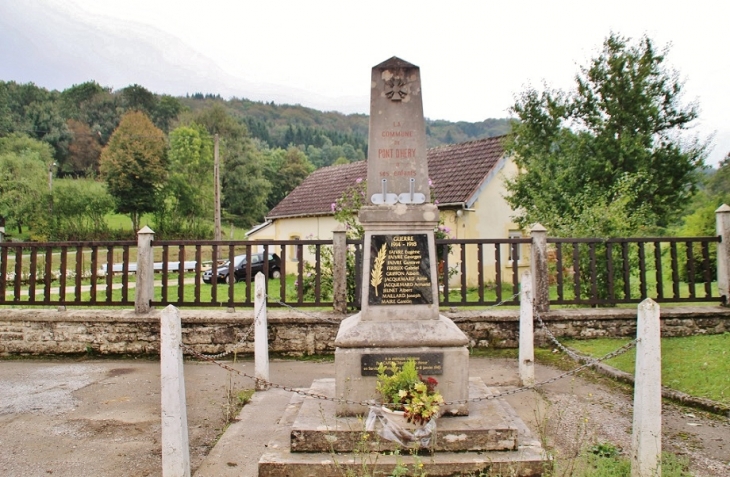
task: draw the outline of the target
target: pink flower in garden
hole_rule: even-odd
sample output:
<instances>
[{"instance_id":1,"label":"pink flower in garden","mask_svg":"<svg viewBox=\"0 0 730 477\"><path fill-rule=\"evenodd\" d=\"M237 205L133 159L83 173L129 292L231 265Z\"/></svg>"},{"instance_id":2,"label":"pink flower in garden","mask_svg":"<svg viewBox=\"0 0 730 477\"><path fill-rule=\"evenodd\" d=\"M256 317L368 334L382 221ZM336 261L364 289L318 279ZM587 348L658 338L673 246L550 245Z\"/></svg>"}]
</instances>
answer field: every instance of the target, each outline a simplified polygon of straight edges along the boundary
<instances>
[{"instance_id":1,"label":"pink flower in garden","mask_svg":"<svg viewBox=\"0 0 730 477\"><path fill-rule=\"evenodd\" d=\"M361 183L363 179L361 178L357 178L355 182L359 184L360 183Z\"/></svg>"},{"instance_id":2,"label":"pink flower in garden","mask_svg":"<svg viewBox=\"0 0 730 477\"><path fill-rule=\"evenodd\" d=\"M433 184L431 179L429 177L428 183L429 187L433 187Z\"/></svg>"},{"instance_id":3,"label":"pink flower in garden","mask_svg":"<svg viewBox=\"0 0 730 477\"><path fill-rule=\"evenodd\" d=\"M434 204L438 205L440 203L438 202L440 201L436 200L435 199Z\"/></svg>"},{"instance_id":4,"label":"pink flower in garden","mask_svg":"<svg viewBox=\"0 0 730 477\"><path fill-rule=\"evenodd\" d=\"M331 211L334 212L336 208L336 203L331 203Z\"/></svg>"}]
</instances>

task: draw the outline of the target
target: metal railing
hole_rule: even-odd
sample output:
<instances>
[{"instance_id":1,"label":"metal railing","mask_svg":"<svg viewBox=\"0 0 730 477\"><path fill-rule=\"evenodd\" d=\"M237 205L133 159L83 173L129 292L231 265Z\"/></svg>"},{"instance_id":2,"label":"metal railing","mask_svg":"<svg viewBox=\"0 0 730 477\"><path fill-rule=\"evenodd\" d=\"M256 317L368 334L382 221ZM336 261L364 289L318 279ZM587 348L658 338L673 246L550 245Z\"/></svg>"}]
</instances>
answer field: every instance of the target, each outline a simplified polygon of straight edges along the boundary
<instances>
[{"instance_id":1,"label":"metal railing","mask_svg":"<svg viewBox=\"0 0 730 477\"><path fill-rule=\"evenodd\" d=\"M686 303L705 302L724 303L724 297L717 290L717 251L720 237L655 237L651 238L592 239L547 238L547 279L550 289L549 304L597 306L639 302L648 297L660 302ZM151 244L154 263L154 293L149 305L160 307L170 304L180 307L253 307L253 265L249 262L241 281L226 283L214 278L225 260L233 261L237 255L276 254L280 258L279 273L273 274L268 261L264 261L262 272L268 276L267 291L271 306L328 307L333 306L333 242L328 240L230 241L153 240ZM85 242L23 243L1 242L0 247L0 305L35 306L134 306L137 281L137 242ZM532 263L533 238L437 240L440 306L486 306L500 304L518 305L519 273ZM348 239L348 306L358 308L362 272L361 241ZM203 282L203 272L212 270L211 285Z\"/></svg>"},{"instance_id":2,"label":"metal railing","mask_svg":"<svg viewBox=\"0 0 730 477\"><path fill-rule=\"evenodd\" d=\"M611 305L627 303L638 303L649 297L658 302L688 303L695 302L724 302L716 288L718 237L661 237L601 239L549 238L549 282L554 285L555 296L550 299L550 304Z\"/></svg>"}]
</instances>

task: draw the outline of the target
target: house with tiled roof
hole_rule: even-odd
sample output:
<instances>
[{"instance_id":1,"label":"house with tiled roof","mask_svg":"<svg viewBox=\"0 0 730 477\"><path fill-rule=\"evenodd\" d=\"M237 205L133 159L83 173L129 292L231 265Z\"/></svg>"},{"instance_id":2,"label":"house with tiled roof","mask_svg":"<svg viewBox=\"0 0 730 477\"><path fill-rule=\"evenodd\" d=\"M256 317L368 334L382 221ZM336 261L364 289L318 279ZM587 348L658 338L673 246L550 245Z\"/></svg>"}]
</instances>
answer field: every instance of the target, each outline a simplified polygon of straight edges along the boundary
<instances>
[{"instance_id":1,"label":"house with tiled roof","mask_svg":"<svg viewBox=\"0 0 730 477\"><path fill-rule=\"evenodd\" d=\"M451 237L460 239L481 238L503 238L522 236L522 232L512 220L513 211L505 200L504 179L517 173L516 165L505 153L502 145L503 137L494 137L428 149L427 154L429 173L440 212L441 219ZM313 172L295 189L267 214L266 222L248 233L251 240L284 240L312 238L329 239L340 224L334 218L333 205L346 189L367 177L367 161L321 168ZM450 259L450 265L458 265L459 256ZM504 266L509 267L512 263L505 260ZM505 250L504 257L510 256L509 251ZM289 259L296 254L287 254Z\"/></svg>"}]
</instances>

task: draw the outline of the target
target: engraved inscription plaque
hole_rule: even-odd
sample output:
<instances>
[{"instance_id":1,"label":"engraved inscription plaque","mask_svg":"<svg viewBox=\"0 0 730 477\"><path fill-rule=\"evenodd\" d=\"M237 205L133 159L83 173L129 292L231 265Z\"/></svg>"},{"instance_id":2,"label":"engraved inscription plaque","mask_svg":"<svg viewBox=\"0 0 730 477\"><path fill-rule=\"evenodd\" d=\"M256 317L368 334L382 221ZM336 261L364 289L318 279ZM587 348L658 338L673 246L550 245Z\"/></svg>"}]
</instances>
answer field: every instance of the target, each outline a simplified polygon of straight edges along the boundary
<instances>
[{"instance_id":1,"label":"engraved inscription plaque","mask_svg":"<svg viewBox=\"0 0 730 477\"><path fill-rule=\"evenodd\" d=\"M427 234L412 234L410 235L373 235L371 239L371 246L370 281L368 301L368 305L398 305L433 304L433 296Z\"/></svg>"},{"instance_id":2,"label":"engraved inscription plaque","mask_svg":"<svg viewBox=\"0 0 730 477\"><path fill-rule=\"evenodd\" d=\"M432 352L430 353L413 353L409 354L403 353L389 353L363 354L361 357L361 376L376 376L378 373L378 366L381 362L388 366L393 362L400 366L409 359L414 359L416 362L416 368L420 375L439 375L443 374L443 365L444 353Z\"/></svg>"}]
</instances>

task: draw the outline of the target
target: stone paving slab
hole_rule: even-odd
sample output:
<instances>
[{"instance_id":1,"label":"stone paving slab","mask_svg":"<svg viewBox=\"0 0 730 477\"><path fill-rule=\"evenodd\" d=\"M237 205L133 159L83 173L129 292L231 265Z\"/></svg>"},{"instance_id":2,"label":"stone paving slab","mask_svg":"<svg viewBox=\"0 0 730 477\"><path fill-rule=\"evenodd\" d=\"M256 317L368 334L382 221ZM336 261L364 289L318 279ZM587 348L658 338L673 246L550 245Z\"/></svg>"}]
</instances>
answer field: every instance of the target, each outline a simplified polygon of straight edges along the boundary
<instances>
[{"instance_id":1,"label":"stone paving slab","mask_svg":"<svg viewBox=\"0 0 730 477\"><path fill-rule=\"evenodd\" d=\"M380 452L399 449L399 444L380 438L375 431L365 431L365 423L362 417L335 417L336 403L312 398L305 398L292 428L291 437L291 452L350 452L355 450ZM470 415L466 416L443 417L437 420L437 431L431 441L431 449L437 452L504 450L516 450L518 432L514 420L519 418L505 413L501 404L494 400L486 400L469 404ZM309 391L332 398L335 394L335 379L316 379ZM480 378L470 378L469 399L493 394ZM418 443L413 443L413 447L418 447Z\"/></svg>"}]
</instances>

